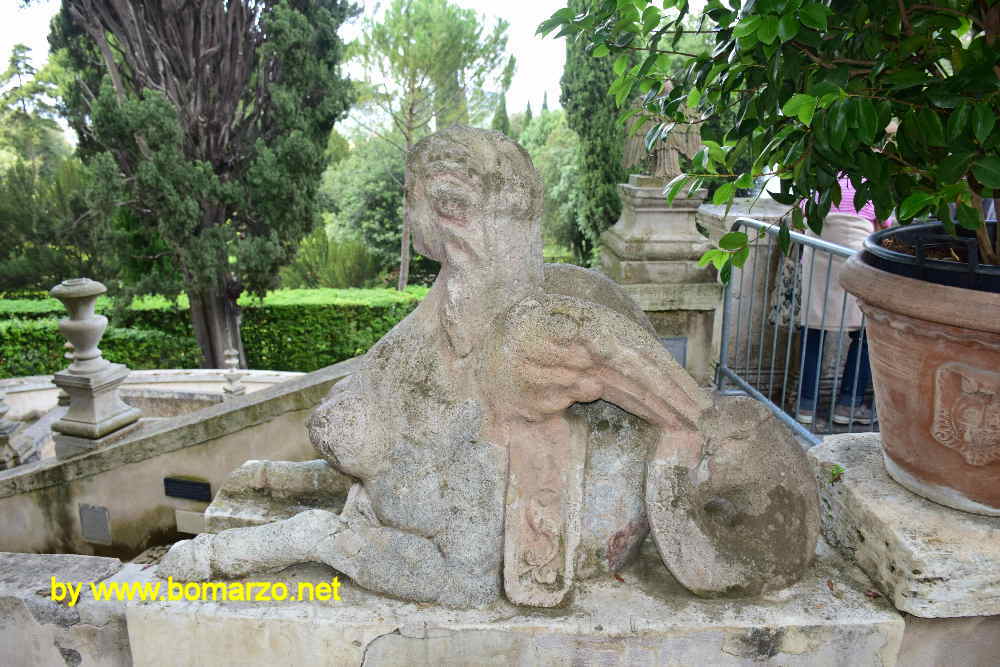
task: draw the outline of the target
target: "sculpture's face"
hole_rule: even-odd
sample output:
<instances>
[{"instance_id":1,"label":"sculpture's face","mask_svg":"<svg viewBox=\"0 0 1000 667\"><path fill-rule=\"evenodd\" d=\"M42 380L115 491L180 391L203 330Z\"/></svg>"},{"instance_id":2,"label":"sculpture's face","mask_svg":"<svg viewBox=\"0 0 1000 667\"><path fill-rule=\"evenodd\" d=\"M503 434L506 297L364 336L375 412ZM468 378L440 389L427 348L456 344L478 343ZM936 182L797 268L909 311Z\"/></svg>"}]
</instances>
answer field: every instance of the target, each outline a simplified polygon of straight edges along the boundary
<instances>
[{"instance_id":1,"label":"sculpture's face","mask_svg":"<svg viewBox=\"0 0 1000 667\"><path fill-rule=\"evenodd\" d=\"M419 253L443 262L446 254L445 241L459 237L468 243L479 233L470 222L483 212L483 190L480 177L472 170L473 157L468 148L450 141L436 141L415 160L409 172L405 210L410 222L414 246Z\"/></svg>"}]
</instances>

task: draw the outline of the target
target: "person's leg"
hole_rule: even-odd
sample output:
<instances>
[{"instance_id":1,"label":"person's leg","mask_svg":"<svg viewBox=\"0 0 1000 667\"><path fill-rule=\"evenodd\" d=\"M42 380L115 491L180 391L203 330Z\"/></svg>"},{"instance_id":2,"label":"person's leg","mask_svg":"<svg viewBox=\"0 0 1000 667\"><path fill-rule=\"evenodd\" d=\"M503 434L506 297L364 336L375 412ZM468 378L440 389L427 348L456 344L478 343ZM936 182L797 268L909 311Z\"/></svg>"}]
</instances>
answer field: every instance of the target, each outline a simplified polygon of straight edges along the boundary
<instances>
[{"instance_id":1,"label":"person's leg","mask_svg":"<svg viewBox=\"0 0 1000 667\"><path fill-rule=\"evenodd\" d=\"M859 340L860 331L850 331L848 334L850 341L843 370L837 402L837 405L855 407L862 405L866 388L863 382L863 365L867 365L867 359L860 359L862 345ZM864 356L867 356L867 345L864 345Z\"/></svg>"},{"instance_id":2,"label":"person's leg","mask_svg":"<svg viewBox=\"0 0 1000 667\"><path fill-rule=\"evenodd\" d=\"M800 377L800 393L797 411L797 418L804 423L811 423L816 409L821 360L824 338L824 334L822 330L805 327L800 328L802 343L802 363Z\"/></svg>"},{"instance_id":3,"label":"person's leg","mask_svg":"<svg viewBox=\"0 0 1000 667\"><path fill-rule=\"evenodd\" d=\"M867 340L867 336L862 336L861 331L850 331L849 335L851 340L844 368L833 421L839 424L848 424L852 421L869 425L874 419L872 407L865 399L871 384L871 374Z\"/></svg>"}]
</instances>

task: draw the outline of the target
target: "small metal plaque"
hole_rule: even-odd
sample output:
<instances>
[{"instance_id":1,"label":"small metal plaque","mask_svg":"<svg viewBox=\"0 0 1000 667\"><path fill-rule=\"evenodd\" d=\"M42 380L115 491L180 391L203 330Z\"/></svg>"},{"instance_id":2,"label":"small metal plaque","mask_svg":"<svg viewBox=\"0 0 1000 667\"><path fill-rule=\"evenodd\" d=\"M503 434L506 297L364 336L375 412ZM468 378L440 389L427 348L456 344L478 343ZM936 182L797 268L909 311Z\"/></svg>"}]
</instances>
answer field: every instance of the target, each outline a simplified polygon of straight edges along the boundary
<instances>
[{"instance_id":1,"label":"small metal plaque","mask_svg":"<svg viewBox=\"0 0 1000 667\"><path fill-rule=\"evenodd\" d=\"M164 491L166 496L202 501L207 502L211 502L212 497L210 483L201 481L179 478L168 477L164 479Z\"/></svg>"},{"instance_id":2,"label":"small metal plaque","mask_svg":"<svg viewBox=\"0 0 1000 667\"><path fill-rule=\"evenodd\" d=\"M675 359L682 367L686 367L687 337L665 337L660 339L665 348L670 352Z\"/></svg>"},{"instance_id":3,"label":"small metal plaque","mask_svg":"<svg viewBox=\"0 0 1000 667\"><path fill-rule=\"evenodd\" d=\"M79 504L79 512L83 541L104 545L112 545L109 513L106 507L84 504Z\"/></svg>"}]
</instances>

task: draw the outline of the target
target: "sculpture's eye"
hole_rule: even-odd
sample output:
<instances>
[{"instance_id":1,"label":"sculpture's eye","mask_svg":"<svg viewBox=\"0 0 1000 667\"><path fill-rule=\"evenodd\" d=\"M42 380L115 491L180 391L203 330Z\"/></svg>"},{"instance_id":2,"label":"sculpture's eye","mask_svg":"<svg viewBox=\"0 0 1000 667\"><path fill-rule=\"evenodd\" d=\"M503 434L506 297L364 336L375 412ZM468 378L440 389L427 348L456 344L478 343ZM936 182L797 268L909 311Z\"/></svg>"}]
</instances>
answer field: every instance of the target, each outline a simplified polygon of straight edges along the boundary
<instances>
[{"instance_id":1,"label":"sculpture's eye","mask_svg":"<svg viewBox=\"0 0 1000 667\"><path fill-rule=\"evenodd\" d=\"M427 189L428 198L434 211L442 217L454 223L463 224L467 221L474 203L474 194L469 186L463 180L450 176L438 176L432 181Z\"/></svg>"}]
</instances>

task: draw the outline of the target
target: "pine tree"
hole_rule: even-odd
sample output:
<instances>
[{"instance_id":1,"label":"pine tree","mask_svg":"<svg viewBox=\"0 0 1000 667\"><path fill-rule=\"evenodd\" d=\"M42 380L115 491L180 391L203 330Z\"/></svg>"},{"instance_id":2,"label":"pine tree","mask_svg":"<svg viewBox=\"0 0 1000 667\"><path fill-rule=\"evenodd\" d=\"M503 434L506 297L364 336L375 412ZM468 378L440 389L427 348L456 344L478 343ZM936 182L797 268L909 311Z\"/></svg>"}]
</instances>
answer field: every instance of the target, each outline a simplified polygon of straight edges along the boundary
<instances>
[{"instance_id":1,"label":"pine tree","mask_svg":"<svg viewBox=\"0 0 1000 667\"><path fill-rule=\"evenodd\" d=\"M610 59L593 57L586 51L587 41L580 39L568 39L565 69L561 81L561 105L565 109L568 124L580 137L580 170L582 199L577 219L579 238L575 239L576 249L584 256L589 256L599 243L600 235L617 220L621 210L617 187L626 177L622 164L624 131L617 122L618 110L613 99L607 92L615 77ZM592 0L569 0L569 7L576 15L590 8Z\"/></svg>"}]
</instances>

